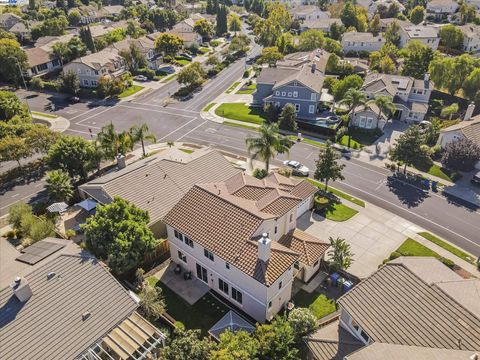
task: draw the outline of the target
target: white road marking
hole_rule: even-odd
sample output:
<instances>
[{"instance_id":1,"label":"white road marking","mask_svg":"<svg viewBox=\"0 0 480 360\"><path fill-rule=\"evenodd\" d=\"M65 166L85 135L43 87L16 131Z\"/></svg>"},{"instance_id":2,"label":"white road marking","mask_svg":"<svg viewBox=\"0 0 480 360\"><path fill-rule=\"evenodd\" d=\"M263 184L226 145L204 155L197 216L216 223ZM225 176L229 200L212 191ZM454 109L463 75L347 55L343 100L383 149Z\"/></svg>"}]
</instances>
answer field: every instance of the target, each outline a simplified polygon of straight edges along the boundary
<instances>
[{"instance_id":1,"label":"white road marking","mask_svg":"<svg viewBox=\"0 0 480 360\"><path fill-rule=\"evenodd\" d=\"M159 142L164 139L170 136L176 132L189 124L197 119L196 117L195 117L180 127L174 130L163 137L159 139L157 139L157 142Z\"/></svg>"},{"instance_id":2,"label":"white road marking","mask_svg":"<svg viewBox=\"0 0 480 360\"><path fill-rule=\"evenodd\" d=\"M77 124L81 124L81 123L90 119L98 116L114 108L113 106L111 107L109 107L103 110L98 113L92 115L84 119L83 119L76 123ZM71 119L70 120L71 122Z\"/></svg>"},{"instance_id":3,"label":"white road marking","mask_svg":"<svg viewBox=\"0 0 480 360\"><path fill-rule=\"evenodd\" d=\"M77 130L69 128L69 129L66 130L66 132L70 131L82 134L90 135L94 136L98 136L96 134L84 131Z\"/></svg>"},{"instance_id":4,"label":"white road marking","mask_svg":"<svg viewBox=\"0 0 480 360\"><path fill-rule=\"evenodd\" d=\"M98 107L94 107L96 108L93 108L89 110L85 111L80 114L73 117L69 119L71 121L83 115L85 115L93 111L98 109Z\"/></svg>"},{"instance_id":5,"label":"white road marking","mask_svg":"<svg viewBox=\"0 0 480 360\"><path fill-rule=\"evenodd\" d=\"M176 140L176 141L180 141L181 139L197 129L202 126L210 120L206 120L200 124L186 133Z\"/></svg>"},{"instance_id":6,"label":"white road marking","mask_svg":"<svg viewBox=\"0 0 480 360\"><path fill-rule=\"evenodd\" d=\"M152 106L165 108L165 106L148 103L134 102L132 100L131 104L136 104L146 106ZM184 109L174 108L175 107L169 108L167 106L167 109L171 109L180 111L189 112L195 114L199 114L199 111L196 111ZM153 102L157 102L156 100L152 100Z\"/></svg>"},{"instance_id":7,"label":"white road marking","mask_svg":"<svg viewBox=\"0 0 480 360\"><path fill-rule=\"evenodd\" d=\"M151 109L147 109L136 107L124 105L122 104L123 105L118 105L116 106L123 107L138 110L154 112L172 115L188 118L192 118L192 115L188 115L180 114L172 112L161 110ZM198 115L198 112L197 113Z\"/></svg>"},{"instance_id":8,"label":"white road marking","mask_svg":"<svg viewBox=\"0 0 480 360\"><path fill-rule=\"evenodd\" d=\"M14 198L20 195L18 193L13 195L12 194L11 198Z\"/></svg>"}]
</instances>

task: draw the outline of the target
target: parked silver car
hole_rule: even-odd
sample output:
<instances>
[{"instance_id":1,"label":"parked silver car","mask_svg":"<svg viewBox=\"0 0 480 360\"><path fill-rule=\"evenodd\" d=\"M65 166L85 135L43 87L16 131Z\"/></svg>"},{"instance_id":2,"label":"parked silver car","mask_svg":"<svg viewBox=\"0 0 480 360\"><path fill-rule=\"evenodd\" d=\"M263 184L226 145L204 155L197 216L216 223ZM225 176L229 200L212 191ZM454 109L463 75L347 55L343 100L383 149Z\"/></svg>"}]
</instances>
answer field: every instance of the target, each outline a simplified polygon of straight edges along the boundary
<instances>
[{"instance_id":1,"label":"parked silver car","mask_svg":"<svg viewBox=\"0 0 480 360\"><path fill-rule=\"evenodd\" d=\"M285 165L291 168L294 175L300 176L304 176L308 177L309 175L309 168L297 161L291 160L286 160L282 163Z\"/></svg>"}]
</instances>

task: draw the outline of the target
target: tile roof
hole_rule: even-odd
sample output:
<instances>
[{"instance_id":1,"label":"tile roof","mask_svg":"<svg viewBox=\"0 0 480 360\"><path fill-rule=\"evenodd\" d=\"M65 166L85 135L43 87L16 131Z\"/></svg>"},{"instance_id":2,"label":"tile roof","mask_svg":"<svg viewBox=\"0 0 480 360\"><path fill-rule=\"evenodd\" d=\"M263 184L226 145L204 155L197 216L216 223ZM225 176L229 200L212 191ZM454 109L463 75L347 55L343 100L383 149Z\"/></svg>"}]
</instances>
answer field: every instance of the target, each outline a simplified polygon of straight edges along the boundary
<instances>
[{"instance_id":1,"label":"tile roof","mask_svg":"<svg viewBox=\"0 0 480 360\"><path fill-rule=\"evenodd\" d=\"M480 145L480 115L477 115L470 120L464 121L446 128L440 130L440 132L444 133L453 131L458 132L462 134L468 139L479 145Z\"/></svg>"},{"instance_id":2,"label":"tile roof","mask_svg":"<svg viewBox=\"0 0 480 360\"><path fill-rule=\"evenodd\" d=\"M428 284L401 263L388 263L340 298L337 303L357 322L373 341L392 344L449 349L458 349L461 341L461 350L470 350L474 351L480 349L480 319L462 305L436 286ZM480 298L477 293L477 303Z\"/></svg>"},{"instance_id":3,"label":"tile roof","mask_svg":"<svg viewBox=\"0 0 480 360\"><path fill-rule=\"evenodd\" d=\"M137 304L125 290L95 258L69 255L61 255L25 276L33 294L25 303L21 303L13 293L10 287L3 288L0 292L0 358L5 360L12 359L72 359L106 335L114 327L136 310ZM55 276L49 279L46 277L49 272L54 272ZM81 319L87 311L91 315L85 320Z\"/></svg>"},{"instance_id":4,"label":"tile roof","mask_svg":"<svg viewBox=\"0 0 480 360\"><path fill-rule=\"evenodd\" d=\"M385 43L385 39L382 35L374 36L372 33L368 32L362 32L350 31L352 32L347 32L343 34L342 41L361 42L375 43L379 42L381 43Z\"/></svg>"},{"instance_id":5,"label":"tile roof","mask_svg":"<svg viewBox=\"0 0 480 360\"><path fill-rule=\"evenodd\" d=\"M464 280L459 275L451 270L436 259L432 257L403 256L402 256L391 261L391 263L395 263L402 264L408 268L412 272L426 283L429 284L446 281L453 281Z\"/></svg>"},{"instance_id":6,"label":"tile roof","mask_svg":"<svg viewBox=\"0 0 480 360\"><path fill-rule=\"evenodd\" d=\"M365 346L346 330L343 327L339 326L339 320L337 320L321 328L309 336L302 338L314 360L344 360L345 356Z\"/></svg>"},{"instance_id":7,"label":"tile roof","mask_svg":"<svg viewBox=\"0 0 480 360\"><path fill-rule=\"evenodd\" d=\"M480 319L480 279L466 279L450 281L444 281L435 283L435 286L441 289L445 293L447 294L460 304L466 308L476 316Z\"/></svg>"},{"instance_id":8,"label":"tile roof","mask_svg":"<svg viewBox=\"0 0 480 360\"><path fill-rule=\"evenodd\" d=\"M182 153L177 156L171 150L165 156L162 152L156 157L146 159L128 166L124 169L104 176L81 186L80 189L101 202L110 202L114 196L119 196L133 203L137 206L149 212L151 223L161 220L184 195L197 183L225 180L242 171L233 167L223 155L215 151L204 151L198 150L191 154Z\"/></svg>"},{"instance_id":9,"label":"tile roof","mask_svg":"<svg viewBox=\"0 0 480 360\"><path fill-rule=\"evenodd\" d=\"M258 259L257 241L251 241L265 218L274 218L266 213L263 217L259 210L255 211L252 201L239 200L235 203L231 201L227 201L225 197L236 197L211 192L215 189L211 183L207 186L194 186L172 209L164 218L164 222L183 233L207 249L263 284L270 285L290 267L298 258L298 254L272 241L271 257L267 264ZM224 193L227 187L223 187Z\"/></svg>"},{"instance_id":10,"label":"tile roof","mask_svg":"<svg viewBox=\"0 0 480 360\"><path fill-rule=\"evenodd\" d=\"M293 229L286 234L280 238L278 242L282 245L300 254L300 260L301 262L310 266L314 264L318 259L322 258L327 249L331 246L329 245L331 244L323 242L319 239L305 232L298 229Z\"/></svg>"},{"instance_id":11,"label":"tile roof","mask_svg":"<svg viewBox=\"0 0 480 360\"><path fill-rule=\"evenodd\" d=\"M41 48L31 48L29 49L25 49L25 52L27 56L29 66L32 67L42 64L48 63L49 62L56 58L54 55L47 51Z\"/></svg>"}]
</instances>

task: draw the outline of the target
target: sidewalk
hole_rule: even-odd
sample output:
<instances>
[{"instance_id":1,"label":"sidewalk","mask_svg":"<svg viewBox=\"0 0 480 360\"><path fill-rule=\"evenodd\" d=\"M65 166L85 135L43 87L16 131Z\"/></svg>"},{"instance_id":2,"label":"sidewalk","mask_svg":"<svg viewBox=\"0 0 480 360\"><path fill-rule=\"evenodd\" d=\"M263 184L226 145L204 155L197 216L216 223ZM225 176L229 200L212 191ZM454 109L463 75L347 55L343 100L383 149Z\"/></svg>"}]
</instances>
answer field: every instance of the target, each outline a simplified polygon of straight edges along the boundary
<instances>
[{"instance_id":1,"label":"sidewalk","mask_svg":"<svg viewBox=\"0 0 480 360\"><path fill-rule=\"evenodd\" d=\"M41 123L46 123L47 126L52 130L58 132L63 132L68 129L70 125L70 121L64 117L58 116L54 118L52 118L38 114L32 114L32 118L37 121Z\"/></svg>"}]
</instances>

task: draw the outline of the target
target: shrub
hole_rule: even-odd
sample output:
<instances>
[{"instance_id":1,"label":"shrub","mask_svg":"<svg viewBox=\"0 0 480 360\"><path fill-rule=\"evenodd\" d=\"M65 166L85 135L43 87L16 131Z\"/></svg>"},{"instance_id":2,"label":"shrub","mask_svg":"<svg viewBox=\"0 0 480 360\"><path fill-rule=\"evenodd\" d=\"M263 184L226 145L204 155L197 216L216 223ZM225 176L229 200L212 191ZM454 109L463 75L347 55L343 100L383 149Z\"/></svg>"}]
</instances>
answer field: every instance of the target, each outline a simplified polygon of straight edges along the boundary
<instances>
[{"instance_id":1,"label":"shrub","mask_svg":"<svg viewBox=\"0 0 480 360\"><path fill-rule=\"evenodd\" d=\"M243 76L243 77L247 78L248 76L249 78L250 72L249 70L245 70Z\"/></svg>"},{"instance_id":2,"label":"shrub","mask_svg":"<svg viewBox=\"0 0 480 360\"><path fill-rule=\"evenodd\" d=\"M16 234L17 235L15 230L11 230L9 231L4 235L8 238L11 239L12 239L16 238Z\"/></svg>"},{"instance_id":3,"label":"shrub","mask_svg":"<svg viewBox=\"0 0 480 360\"><path fill-rule=\"evenodd\" d=\"M451 269L453 269L455 267L455 263L451 260L446 258L442 258L441 261L442 263Z\"/></svg>"},{"instance_id":4,"label":"shrub","mask_svg":"<svg viewBox=\"0 0 480 360\"><path fill-rule=\"evenodd\" d=\"M262 168L255 168L253 172L253 176L258 179L262 179L266 177L268 174L267 170Z\"/></svg>"},{"instance_id":5,"label":"shrub","mask_svg":"<svg viewBox=\"0 0 480 360\"><path fill-rule=\"evenodd\" d=\"M150 80L152 80L155 76L156 74L154 70L146 68L142 68L137 70L133 73L136 75L141 75L145 76Z\"/></svg>"},{"instance_id":6,"label":"shrub","mask_svg":"<svg viewBox=\"0 0 480 360\"><path fill-rule=\"evenodd\" d=\"M209 46L215 47L219 46L221 43L221 41L217 40L211 40L209 44L211 45Z\"/></svg>"},{"instance_id":7,"label":"shrub","mask_svg":"<svg viewBox=\"0 0 480 360\"><path fill-rule=\"evenodd\" d=\"M324 209L328 206L329 202L329 199L325 197L321 196L316 196L314 200L314 205L316 210L320 211Z\"/></svg>"},{"instance_id":8,"label":"shrub","mask_svg":"<svg viewBox=\"0 0 480 360\"><path fill-rule=\"evenodd\" d=\"M389 260L393 260L401 256L402 256L402 254L396 251L395 251L391 253L388 259Z\"/></svg>"},{"instance_id":9,"label":"shrub","mask_svg":"<svg viewBox=\"0 0 480 360\"><path fill-rule=\"evenodd\" d=\"M31 206L21 202L18 202L10 207L9 212L8 222L13 225L14 228L19 229L21 225L22 219L26 216L32 215L32 210Z\"/></svg>"},{"instance_id":10,"label":"shrub","mask_svg":"<svg viewBox=\"0 0 480 360\"><path fill-rule=\"evenodd\" d=\"M68 230L67 230L65 234L68 239L70 239L74 237L75 235L76 237L76 232L74 231L76 230L70 229Z\"/></svg>"},{"instance_id":11,"label":"shrub","mask_svg":"<svg viewBox=\"0 0 480 360\"><path fill-rule=\"evenodd\" d=\"M278 170L278 172L281 176L282 175L286 177L291 177L292 173L292 169L287 167L283 167Z\"/></svg>"},{"instance_id":12,"label":"shrub","mask_svg":"<svg viewBox=\"0 0 480 360\"><path fill-rule=\"evenodd\" d=\"M314 331L318 327L317 320L315 316L311 310L307 308L296 308L292 310L288 317L288 321L290 324L295 334L298 339L302 336L306 335Z\"/></svg>"},{"instance_id":13,"label":"shrub","mask_svg":"<svg viewBox=\"0 0 480 360\"><path fill-rule=\"evenodd\" d=\"M39 241L45 238L50 236L54 236L55 232L54 231L54 226L52 222L46 219L39 218L35 218L35 220L31 225L29 233L30 238L35 242Z\"/></svg>"},{"instance_id":14,"label":"shrub","mask_svg":"<svg viewBox=\"0 0 480 360\"><path fill-rule=\"evenodd\" d=\"M43 87L44 89L52 91L57 92L59 88L59 86L56 82L52 82L44 81L43 83Z\"/></svg>"},{"instance_id":15,"label":"shrub","mask_svg":"<svg viewBox=\"0 0 480 360\"><path fill-rule=\"evenodd\" d=\"M174 325L176 329L181 330L182 330L182 331L186 329L185 325L180 321L175 321Z\"/></svg>"},{"instance_id":16,"label":"shrub","mask_svg":"<svg viewBox=\"0 0 480 360\"><path fill-rule=\"evenodd\" d=\"M35 89L39 89L40 90L44 88L44 84L42 80L40 78L36 77L30 80L30 87Z\"/></svg>"}]
</instances>

